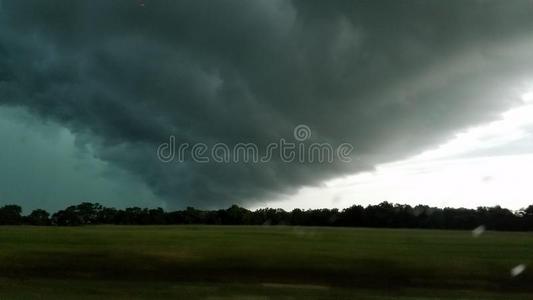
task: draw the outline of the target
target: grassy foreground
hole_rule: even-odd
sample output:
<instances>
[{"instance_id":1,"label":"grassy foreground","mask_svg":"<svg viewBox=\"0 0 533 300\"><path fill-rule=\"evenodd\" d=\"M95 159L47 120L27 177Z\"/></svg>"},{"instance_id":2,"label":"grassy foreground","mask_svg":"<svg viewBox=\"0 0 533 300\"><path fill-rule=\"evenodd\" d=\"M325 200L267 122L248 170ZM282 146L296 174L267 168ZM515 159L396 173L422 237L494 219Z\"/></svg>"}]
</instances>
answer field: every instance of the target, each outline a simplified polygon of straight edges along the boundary
<instances>
[{"instance_id":1,"label":"grassy foreground","mask_svg":"<svg viewBox=\"0 0 533 300\"><path fill-rule=\"evenodd\" d=\"M452 299L533 299L533 271L528 268L515 278L510 275L510 269L519 264L530 265L533 261L533 233L488 232L474 239L470 232L453 231L326 228L218 226L89 226L73 228L41 227L0 227L0 299L159 299L163 298L186 299Z\"/></svg>"}]
</instances>

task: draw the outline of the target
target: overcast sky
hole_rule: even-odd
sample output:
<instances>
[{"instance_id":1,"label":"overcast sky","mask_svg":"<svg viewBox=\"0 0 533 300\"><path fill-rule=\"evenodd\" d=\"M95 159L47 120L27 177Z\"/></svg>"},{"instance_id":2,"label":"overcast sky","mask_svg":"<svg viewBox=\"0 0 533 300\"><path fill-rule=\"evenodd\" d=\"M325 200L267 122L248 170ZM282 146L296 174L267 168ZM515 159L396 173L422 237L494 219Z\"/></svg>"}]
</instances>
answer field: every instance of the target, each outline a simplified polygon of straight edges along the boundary
<instances>
[{"instance_id":1,"label":"overcast sky","mask_svg":"<svg viewBox=\"0 0 533 300\"><path fill-rule=\"evenodd\" d=\"M265 206L294 207L341 207L385 201L443 206L500 205L516 209L533 203L528 181L533 165L533 110L531 106L533 91L533 1L234 1L103 1L2 1L0 10L0 204L15 203L29 210L38 207L53 210L86 200L112 206L160 206L170 209L192 206L203 208L226 207L234 203L253 208ZM157 158L157 147L174 135L177 143L235 144L240 142L255 143L261 147L281 139L294 140L293 129L303 123L312 130L311 142L354 145L351 162L318 163L302 162L288 163L275 158L266 163L200 163L192 161L165 163Z\"/></svg>"}]
</instances>

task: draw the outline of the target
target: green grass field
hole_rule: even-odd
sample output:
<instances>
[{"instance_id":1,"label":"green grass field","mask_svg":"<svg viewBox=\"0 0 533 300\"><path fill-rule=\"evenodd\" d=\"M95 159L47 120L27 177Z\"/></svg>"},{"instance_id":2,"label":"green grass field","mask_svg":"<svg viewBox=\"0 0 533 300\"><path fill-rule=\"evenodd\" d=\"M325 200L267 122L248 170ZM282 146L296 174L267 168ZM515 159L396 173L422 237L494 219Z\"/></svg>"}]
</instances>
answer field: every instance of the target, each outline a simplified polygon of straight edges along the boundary
<instances>
[{"instance_id":1,"label":"green grass field","mask_svg":"<svg viewBox=\"0 0 533 300\"><path fill-rule=\"evenodd\" d=\"M475 239L468 231L401 230L286 227L156 226L90 226L72 228L42 227L0 227L0 299L151 299L155 298L192 299L497 299L533 299L533 273L529 268L515 278L510 275L511 268L519 264L530 265L533 261L533 233L488 232Z\"/></svg>"}]
</instances>

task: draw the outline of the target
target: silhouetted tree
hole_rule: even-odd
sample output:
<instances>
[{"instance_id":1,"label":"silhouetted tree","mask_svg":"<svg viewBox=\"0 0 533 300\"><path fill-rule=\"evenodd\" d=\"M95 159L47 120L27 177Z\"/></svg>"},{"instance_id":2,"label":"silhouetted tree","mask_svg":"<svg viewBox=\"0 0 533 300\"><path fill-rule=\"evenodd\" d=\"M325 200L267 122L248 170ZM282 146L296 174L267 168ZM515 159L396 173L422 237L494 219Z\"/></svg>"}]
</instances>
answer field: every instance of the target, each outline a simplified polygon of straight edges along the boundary
<instances>
[{"instance_id":1,"label":"silhouetted tree","mask_svg":"<svg viewBox=\"0 0 533 300\"><path fill-rule=\"evenodd\" d=\"M109 208L105 207L98 211L97 216L97 223L102 224L114 224L118 223L117 220L118 211L114 208Z\"/></svg>"},{"instance_id":2,"label":"silhouetted tree","mask_svg":"<svg viewBox=\"0 0 533 300\"><path fill-rule=\"evenodd\" d=\"M16 205L6 205L0 208L0 225L18 225L22 223L22 217L21 215L22 209L20 206Z\"/></svg>"},{"instance_id":3,"label":"silhouetted tree","mask_svg":"<svg viewBox=\"0 0 533 300\"><path fill-rule=\"evenodd\" d=\"M76 214L75 210L67 208L68 209L62 210L61 210L53 214L51 220L52 224L58 225L61 226L76 226L83 225L82 218L77 214Z\"/></svg>"},{"instance_id":4,"label":"silhouetted tree","mask_svg":"<svg viewBox=\"0 0 533 300\"><path fill-rule=\"evenodd\" d=\"M42 226L49 225L50 223L50 218L49 220L50 215L48 212L42 209L38 209L34 210L28 215L26 219L28 224L38 226Z\"/></svg>"},{"instance_id":5,"label":"silhouetted tree","mask_svg":"<svg viewBox=\"0 0 533 300\"><path fill-rule=\"evenodd\" d=\"M96 203L83 202L81 204L68 208L73 210L73 212L79 216L82 224L96 224L98 219L98 216L100 212L103 208L100 204Z\"/></svg>"},{"instance_id":6,"label":"silhouetted tree","mask_svg":"<svg viewBox=\"0 0 533 300\"><path fill-rule=\"evenodd\" d=\"M285 225L370 227L405 228L469 229L482 225L493 230L533 230L533 205L517 212L510 211L499 206L493 207L480 207L476 209L454 208L446 208L442 209L423 205L411 206L383 202L377 205L370 205L365 208L357 205L342 210L334 209L310 209L306 210L296 209L289 212L282 209L266 208L251 211L237 205L233 205L227 209L223 209L208 211L188 207L184 210L166 212L161 208L152 209L133 207L122 210L104 207L97 203L84 202L78 205L70 206L53 214L51 219L46 211L38 209L33 211L27 217L21 217L21 207L16 205L7 205L0 208L0 224L7 225L15 225L19 224L71 226L97 224L147 225L152 224L212 224L235 225Z\"/></svg>"},{"instance_id":7,"label":"silhouetted tree","mask_svg":"<svg viewBox=\"0 0 533 300\"><path fill-rule=\"evenodd\" d=\"M521 211L520 210L520 215L522 218L522 223L521 221L522 226L521 226L523 230L529 230L527 231L533 230L533 205L531 205L529 206Z\"/></svg>"},{"instance_id":8,"label":"silhouetted tree","mask_svg":"<svg viewBox=\"0 0 533 300\"><path fill-rule=\"evenodd\" d=\"M236 205L232 205L231 207L224 211L218 211L221 215L222 224L231 225L247 224L251 219L249 215L251 213L247 209L240 207Z\"/></svg>"}]
</instances>

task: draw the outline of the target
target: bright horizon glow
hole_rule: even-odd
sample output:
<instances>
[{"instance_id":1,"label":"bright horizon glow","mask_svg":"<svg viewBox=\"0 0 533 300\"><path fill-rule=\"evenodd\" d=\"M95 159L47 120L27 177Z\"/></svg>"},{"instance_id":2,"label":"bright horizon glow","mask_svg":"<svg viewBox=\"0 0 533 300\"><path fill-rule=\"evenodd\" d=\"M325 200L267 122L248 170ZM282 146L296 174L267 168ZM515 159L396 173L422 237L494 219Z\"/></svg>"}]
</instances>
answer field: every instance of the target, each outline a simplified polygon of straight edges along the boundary
<instances>
[{"instance_id":1,"label":"bright horizon glow","mask_svg":"<svg viewBox=\"0 0 533 300\"><path fill-rule=\"evenodd\" d=\"M362 205L377 204L384 201L413 205L422 204L440 207L459 207L474 208L480 206L500 206L515 210L526 207L533 204L533 189L531 183L533 176L533 90L522 94L521 98L523 105L510 109L501 115L501 119L460 132L452 139L436 148L402 161L377 166L375 170L328 181L323 186L302 188L298 193L266 204L271 207L280 207L286 209L331 207L344 208L356 204Z\"/></svg>"}]
</instances>

